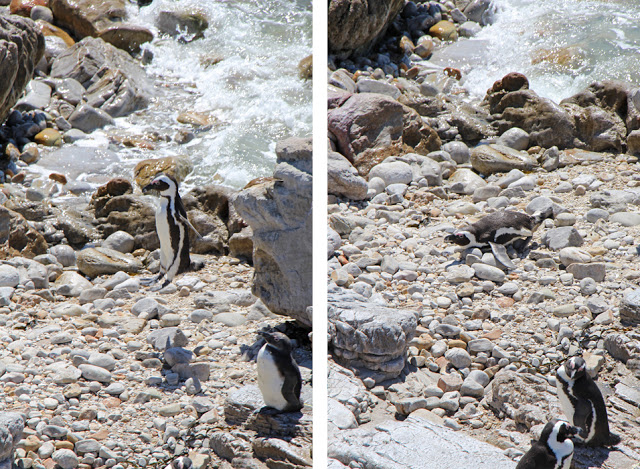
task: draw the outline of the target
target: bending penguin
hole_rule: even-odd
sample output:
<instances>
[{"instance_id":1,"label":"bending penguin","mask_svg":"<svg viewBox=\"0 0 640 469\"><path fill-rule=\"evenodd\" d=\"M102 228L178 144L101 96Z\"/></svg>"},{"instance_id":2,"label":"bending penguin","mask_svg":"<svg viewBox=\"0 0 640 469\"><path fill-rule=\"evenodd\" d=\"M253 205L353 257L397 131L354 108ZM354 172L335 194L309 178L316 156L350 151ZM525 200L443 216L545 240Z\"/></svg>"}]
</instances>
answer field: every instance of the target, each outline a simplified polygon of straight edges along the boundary
<instances>
[{"instance_id":1,"label":"bending penguin","mask_svg":"<svg viewBox=\"0 0 640 469\"><path fill-rule=\"evenodd\" d=\"M579 429L578 438L585 444L593 447L619 443L619 437L610 433L605 402L600 390L595 382L586 372L586 363L582 357L571 357L556 371L556 383L558 397L563 411L568 421Z\"/></svg>"},{"instance_id":2,"label":"bending penguin","mask_svg":"<svg viewBox=\"0 0 640 469\"><path fill-rule=\"evenodd\" d=\"M302 380L299 368L292 356L292 345L290 340L285 334L275 331L271 332L261 331L257 333L262 336L266 342L259 352L257 358L258 384L266 405L282 412L294 412L300 410L303 406L300 396Z\"/></svg>"},{"instance_id":3,"label":"bending penguin","mask_svg":"<svg viewBox=\"0 0 640 469\"><path fill-rule=\"evenodd\" d=\"M156 229L160 243L160 261L161 269L158 275L149 279L143 279L142 284L150 284L160 280L164 275L164 280L160 287L168 286L177 274L184 272L189 269L191 262L189 251L189 228L194 229L187 217L186 211L179 194L177 181L168 175L160 174L153 179L149 184L142 189L144 194L152 190L158 191L160 198L160 203L156 211Z\"/></svg>"},{"instance_id":4,"label":"bending penguin","mask_svg":"<svg viewBox=\"0 0 640 469\"><path fill-rule=\"evenodd\" d=\"M550 206L547 210L537 212L530 216L525 213L506 210L499 211L489 214L478 221L445 237L445 241L453 243L466 248L485 248L490 247L496 259L506 267L516 269L506 252L506 246L511 245L518 251L522 251L531 240L533 234L544 220L553 216L553 211Z\"/></svg>"},{"instance_id":5,"label":"bending penguin","mask_svg":"<svg viewBox=\"0 0 640 469\"><path fill-rule=\"evenodd\" d=\"M554 419L546 424L542 432L539 440L532 443L532 447L520 460L515 469L570 469L574 450L574 444L570 437L577 433L578 429L572 426L567 422L562 420Z\"/></svg>"}]
</instances>

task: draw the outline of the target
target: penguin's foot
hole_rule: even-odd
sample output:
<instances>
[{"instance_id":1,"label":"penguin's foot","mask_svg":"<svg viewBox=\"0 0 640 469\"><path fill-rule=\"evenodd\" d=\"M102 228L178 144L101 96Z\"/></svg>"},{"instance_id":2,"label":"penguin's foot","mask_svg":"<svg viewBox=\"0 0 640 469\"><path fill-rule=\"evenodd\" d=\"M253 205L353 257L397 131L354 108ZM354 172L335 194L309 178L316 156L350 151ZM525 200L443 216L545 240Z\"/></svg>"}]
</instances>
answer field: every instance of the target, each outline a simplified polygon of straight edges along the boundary
<instances>
[{"instance_id":1,"label":"penguin's foot","mask_svg":"<svg viewBox=\"0 0 640 469\"><path fill-rule=\"evenodd\" d=\"M148 278L141 278L140 280L140 284L144 286L147 286L152 284L156 282L160 279L161 275L162 274L158 274L158 275Z\"/></svg>"}]
</instances>

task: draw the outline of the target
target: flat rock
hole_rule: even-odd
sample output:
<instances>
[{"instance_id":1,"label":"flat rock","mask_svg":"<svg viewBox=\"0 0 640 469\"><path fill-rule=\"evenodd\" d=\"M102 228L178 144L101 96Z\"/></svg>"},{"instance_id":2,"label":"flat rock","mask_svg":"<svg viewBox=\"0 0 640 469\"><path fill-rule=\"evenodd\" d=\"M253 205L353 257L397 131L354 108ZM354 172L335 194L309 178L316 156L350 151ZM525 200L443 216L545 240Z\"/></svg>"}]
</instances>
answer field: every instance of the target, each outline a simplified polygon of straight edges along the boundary
<instances>
[{"instance_id":1,"label":"flat rock","mask_svg":"<svg viewBox=\"0 0 640 469\"><path fill-rule=\"evenodd\" d=\"M567 267L567 272L573 274L575 279L591 278L597 282L601 282L604 281L606 273L606 265L603 263L589 263L585 264L581 263L573 263Z\"/></svg>"},{"instance_id":2,"label":"flat rock","mask_svg":"<svg viewBox=\"0 0 640 469\"><path fill-rule=\"evenodd\" d=\"M484 175L489 175L498 172L507 172L513 169L517 169L523 171L531 171L538 166L538 162L525 152L515 150L511 148L495 144L481 145L470 150L470 159L474 170Z\"/></svg>"},{"instance_id":3,"label":"flat rock","mask_svg":"<svg viewBox=\"0 0 640 469\"><path fill-rule=\"evenodd\" d=\"M78 269L86 275L93 278L100 275L109 274L114 274L121 271L132 273L139 273L142 269L142 263L137 259L130 255L121 253L108 248L100 247L98 248L91 248L85 249L79 252L77 258Z\"/></svg>"}]
</instances>

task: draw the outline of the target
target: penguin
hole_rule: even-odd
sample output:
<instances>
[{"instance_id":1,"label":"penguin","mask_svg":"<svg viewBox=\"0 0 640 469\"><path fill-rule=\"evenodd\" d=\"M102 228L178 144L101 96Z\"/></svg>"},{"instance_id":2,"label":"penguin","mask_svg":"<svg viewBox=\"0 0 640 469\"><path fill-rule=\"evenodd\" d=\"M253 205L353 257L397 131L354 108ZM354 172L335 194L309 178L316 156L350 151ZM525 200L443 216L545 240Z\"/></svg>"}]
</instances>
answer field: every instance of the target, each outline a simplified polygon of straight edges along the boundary
<instances>
[{"instance_id":1,"label":"penguin","mask_svg":"<svg viewBox=\"0 0 640 469\"><path fill-rule=\"evenodd\" d=\"M161 269L158 276L148 279L143 279L142 284L148 284L158 281L164 276L164 281L161 285L162 289L169 284L177 274L184 272L189 269L191 262L189 251L189 243L188 228L195 230L189 221L183 204L178 191L178 183L174 178L160 173L151 182L142 189L144 194L152 190L158 191L160 198L160 203L156 212L156 229L160 242L160 261Z\"/></svg>"},{"instance_id":2,"label":"penguin","mask_svg":"<svg viewBox=\"0 0 640 469\"><path fill-rule=\"evenodd\" d=\"M578 428L571 426L567 421L555 419L546 424L542 432L539 440L532 442L532 446L529 450L520 460L515 469L570 469L574 450L574 444L571 438L578 432Z\"/></svg>"},{"instance_id":3,"label":"penguin","mask_svg":"<svg viewBox=\"0 0 640 469\"><path fill-rule=\"evenodd\" d=\"M545 210L537 212L530 216L525 213L506 210L499 211L489 214L478 221L445 237L445 241L453 243L466 248L485 248L490 247L497 260L510 269L516 269L506 252L506 246L511 245L518 251L522 251L528 244L542 221L553 216L553 211L550 207Z\"/></svg>"},{"instance_id":4,"label":"penguin","mask_svg":"<svg viewBox=\"0 0 640 469\"><path fill-rule=\"evenodd\" d=\"M176 459L171 462L165 469L191 469L193 464L190 458L188 457L183 456Z\"/></svg>"},{"instance_id":5,"label":"penguin","mask_svg":"<svg viewBox=\"0 0 640 469\"><path fill-rule=\"evenodd\" d=\"M261 331L257 333L262 336L266 342L257 355L257 362L258 384L266 405L282 412L295 412L300 410L303 406L300 396L302 380L299 368L292 356L292 345L290 340L285 334L275 331L271 332Z\"/></svg>"},{"instance_id":6,"label":"penguin","mask_svg":"<svg viewBox=\"0 0 640 469\"><path fill-rule=\"evenodd\" d=\"M605 402L598 386L586 371L586 363L582 357L571 357L556 371L556 380L557 392L561 407L568 421L579 429L578 437L581 442L590 446L599 446L619 443L619 437L610 433Z\"/></svg>"}]
</instances>

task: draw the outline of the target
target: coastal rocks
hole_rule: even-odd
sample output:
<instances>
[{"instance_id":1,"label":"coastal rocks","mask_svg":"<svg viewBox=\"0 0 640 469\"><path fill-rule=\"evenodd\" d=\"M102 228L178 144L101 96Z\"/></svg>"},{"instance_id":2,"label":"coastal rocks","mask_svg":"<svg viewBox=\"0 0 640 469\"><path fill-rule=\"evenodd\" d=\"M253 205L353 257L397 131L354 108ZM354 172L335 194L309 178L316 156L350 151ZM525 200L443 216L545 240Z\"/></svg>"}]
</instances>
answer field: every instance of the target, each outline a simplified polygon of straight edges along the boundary
<instances>
[{"instance_id":1,"label":"coastal rocks","mask_svg":"<svg viewBox=\"0 0 640 469\"><path fill-rule=\"evenodd\" d=\"M76 37L81 38L88 36L99 37L119 48L133 52L138 51L141 44L153 40L153 34L145 28L124 23L127 17L126 6L124 0L109 0L96 4L90 0L50 0L50 7L58 24L72 31Z\"/></svg>"},{"instance_id":2,"label":"coastal rocks","mask_svg":"<svg viewBox=\"0 0 640 469\"><path fill-rule=\"evenodd\" d=\"M136 165L134 169L134 178L136 183L141 189L151 182L159 173L163 173L174 178L180 184L184 179L193 169L193 164L187 156L179 156L175 157L171 156L169 157L143 160Z\"/></svg>"},{"instance_id":3,"label":"coastal rocks","mask_svg":"<svg viewBox=\"0 0 640 469\"><path fill-rule=\"evenodd\" d=\"M45 45L44 38L35 23L29 19L16 16L0 16L0 122L4 122L11 108L15 105L34 73L35 67L44 54Z\"/></svg>"},{"instance_id":4,"label":"coastal rocks","mask_svg":"<svg viewBox=\"0 0 640 469\"><path fill-rule=\"evenodd\" d=\"M194 11L193 12L183 11L165 11L160 12L156 19L155 24L159 31L172 37L178 37L181 42L187 42L204 37L204 32L209 26L208 22L202 13Z\"/></svg>"},{"instance_id":5,"label":"coastal rocks","mask_svg":"<svg viewBox=\"0 0 640 469\"><path fill-rule=\"evenodd\" d=\"M337 432L329 438L328 452L329 460L339 461L347 467L352 461L357 461L365 468L383 467L387 469L399 469L411 467L424 467L427 460L429 469L448 469L454 467L465 467L477 469L513 469L515 465L500 449L420 417L411 415L405 421L387 420L379 423L374 427L362 427Z\"/></svg>"},{"instance_id":6,"label":"coastal rocks","mask_svg":"<svg viewBox=\"0 0 640 469\"><path fill-rule=\"evenodd\" d=\"M529 133L529 145L547 148L556 146L560 149L575 147L576 126L573 119L565 109L548 99L539 97L536 93L528 88L528 81L524 75L512 72L496 82L486 95L483 102L488 108L495 120L493 124L501 134L513 127L517 127Z\"/></svg>"},{"instance_id":7,"label":"coastal rocks","mask_svg":"<svg viewBox=\"0 0 640 469\"><path fill-rule=\"evenodd\" d=\"M51 78L73 78L85 87L87 104L95 108L100 108L112 117L120 117L147 106L152 88L147 79L144 70L126 53L98 38L87 37L56 57L52 64L51 73Z\"/></svg>"},{"instance_id":8,"label":"coastal rocks","mask_svg":"<svg viewBox=\"0 0 640 469\"><path fill-rule=\"evenodd\" d=\"M139 260L131 256L108 248L101 247L99 248L90 248L80 251L77 256L77 261L78 269L84 274L92 278L104 274L114 274L120 271L132 273L137 273L142 270L142 265Z\"/></svg>"},{"instance_id":9,"label":"coastal rocks","mask_svg":"<svg viewBox=\"0 0 640 469\"><path fill-rule=\"evenodd\" d=\"M90 105L85 103L78 106L70 116L69 115L68 121L73 127L86 133L90 133L99 128L114 124L113 118L106 112L101 109L97 109Z\"/></svg>"},{"instance_id":10,"label":"coastal rocks","mask_svg":"<svg viewBox=\"0 0 640 469\"><path fill-rule=\"evenodd\" d=\"M458 33L455 24L449 21L445 20L441 20L429 29L429 34L443 41L456 41L458 38Z\"/></svg>"},{"instance_id":11,"label":"coastal rocks","mask_svg":"<svg viewBox=\"0 0 640 469\"><path fill-rule=\"evenodd\" d=\"M500 145L494 144L489 145L481 145L471 149L470 158L473 169L479 173L485 175L489 175L498 172L508 172L514 169L522 171L531 171L538 165L536 160L524 152Z\"/></svg>"},{"instance_id":12,"label":"coastal rocks","mask_svg":"<svg viewBox=\"0 0 640 469\"><path fill-rule=\"evenodd\" d=\"M335 288L329 292L329 306L328 310L329 332L334 356L346 366L357 371L361 378L370 377L378 382L397 377L405 366L408 342L413 338L417 324L417 314L412 311L390 308L367 302L366 298L358 294Z\"/></svg>"},{"instance_id":13,"label":"coastal rocks","mask_svg":"<svg viewBox=\"0 0 640 469\"><path fill-rule=\"evenodd\" d=\"M234 195L231 202L239 214L253 230L253 258L255 274L252 290L273 313L290 316L306 326L311 327L311 282L312 254L311 249L312 231L311 202L312 174L312 154L311 139L290 138L277 144L276 151L278 157L274 177L278 182L272 181L252 186Z\"/></svg>"},{"instance_id":14,"label":"coastal rocks","mask_svg":"<svg viewBox=\"0 0 640 469\"><path fill-rule=\"evenodd\" d=\"M11 255L16 255L19 253L24 257L33 258L34 256L47 253L47 244L42 234L35 230L23 216L0 205L0 244L5 244L8 248L6 254Z\"/></svg>"},{"instance_id":15,"label":"coastal rocks","mask_svg":"<svg viewBox=\"0 0 640 469\"><path fill-rule=\"evenodd\" d=\"M384 33L389 25L404 6L404 0L394 0L390 1L380 0L330 0L328 11L328 24L329 52L344 58L354 53L362 53L367 51Z\"/></svg>"},{"instance_id":16,"label":"coastal rocks","mask_svg":"<svg viewBox=\"0 0 640 469\"><path fill-rule=\"evenodd\" d=\"M25 423L22 416L20 414L13 412L0 412L0 467L7 469L13 467L13 453L20 440L21 440Z\"/></svg>"},{"instance_id":17,"label":"coastal rocks","mask_svg":"<svg viewBox=\"0 0 640 469\"><path fill-rule=\"evenodd\" d=\"M333 151L328 151L328 165L327 169L328 173L328 192L339 197L345 197L352 200L361 200L365 199L367 195L368 187L366 180L359 175L357 171L345 157L338 153Z\"/></svg>"},{"instance_id":18,"label":"coastal rocks","mask_svg":"<svg viewBox=\"0 0 640 469\"><path fill-rule=\"evenodd\" d=\"M620 306L620 312L621 320L628 323L635 324L640 324L640 289L635 289L625 295L621 301Z\"/></svg>"}]
</instances>

